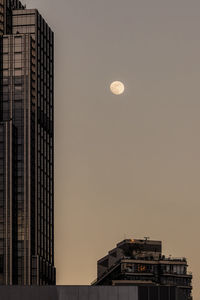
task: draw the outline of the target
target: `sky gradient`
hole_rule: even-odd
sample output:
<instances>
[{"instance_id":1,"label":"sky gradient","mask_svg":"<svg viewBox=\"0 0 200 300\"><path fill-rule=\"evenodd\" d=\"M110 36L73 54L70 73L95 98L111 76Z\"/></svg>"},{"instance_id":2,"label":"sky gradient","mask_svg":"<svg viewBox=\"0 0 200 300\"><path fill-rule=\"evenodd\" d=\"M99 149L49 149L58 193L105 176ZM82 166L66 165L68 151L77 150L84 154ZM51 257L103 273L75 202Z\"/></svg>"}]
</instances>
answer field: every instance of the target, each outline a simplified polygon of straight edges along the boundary
<instances>
[{"instance_id":1,"label":"sky gradient","mask_svg":"<svg viewBox=\"0 0 200 300\"><path fill-rule=\"evenodd\" d=\"M199 229L200 221L200 88L200 0L195 0L61 0L22 0L31 8L37 8L55 32L55 164L55 243L57 275L57 284L88 284L96 278L96 261L114 247L116 243L126 238L142 238L146 236L163 241L164 253L187 258L194 277L194 300L199 299L200 261L199 257L200 251ZM109 84L116 79L124 82L126 87L124 95L116 97L109 92Z\"/></svg>"}]
</instances>

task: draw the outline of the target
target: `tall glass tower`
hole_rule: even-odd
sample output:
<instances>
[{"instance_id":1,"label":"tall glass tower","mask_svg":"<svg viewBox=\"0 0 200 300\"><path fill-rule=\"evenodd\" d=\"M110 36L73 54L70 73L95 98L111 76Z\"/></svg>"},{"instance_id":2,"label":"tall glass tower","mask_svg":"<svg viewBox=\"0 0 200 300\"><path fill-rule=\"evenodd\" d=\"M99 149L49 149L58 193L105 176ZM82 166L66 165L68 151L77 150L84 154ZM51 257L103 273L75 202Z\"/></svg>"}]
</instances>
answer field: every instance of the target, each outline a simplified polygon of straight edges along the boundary
<instances>
[{"instance_id":1,"label":"tall glass tower","mask_svg":"<svg viewBox=\"0 0 200 300\"><path fill-rule=\"evenodd\" d=\"M0 285L45 285L56 284L56 274L54 264L54 35L50 28L36 9L27 9L17 0L0 0Z\"/></svg>"}]
</instances>

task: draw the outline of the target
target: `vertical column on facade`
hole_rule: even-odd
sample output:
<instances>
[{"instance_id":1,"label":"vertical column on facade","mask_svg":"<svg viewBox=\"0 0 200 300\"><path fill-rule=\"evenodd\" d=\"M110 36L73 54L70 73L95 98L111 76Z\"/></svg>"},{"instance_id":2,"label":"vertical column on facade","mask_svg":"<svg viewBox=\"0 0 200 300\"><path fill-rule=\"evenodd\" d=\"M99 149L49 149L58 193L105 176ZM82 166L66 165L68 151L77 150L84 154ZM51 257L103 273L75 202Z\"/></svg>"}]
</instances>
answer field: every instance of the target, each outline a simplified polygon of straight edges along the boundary
<instances>
[{"instance_id":1,"label":"vertical column on facade","mask_svg":"<svg viewBox=\"0 0 200 300\"><path fill-rule=\"evenodd\" d=\"M6 151L5 155L6 159L6 212L6 225L5 223L6 229L6 285L12 284L12 258L13 260L12 251L12 215L13 185L12 178L13 180L12 165L12 155L13 151L12 146L13 145L12 140L13 136L12 135L12 114L13 92L12 80L13 74L13 40L12 36L7 36L8 46L8 59L7 63L8 71L8 77L10 77L10 80L8 92L8 112L7 119L2 121L7 121L5 125L6 131ZM3 62L4 64L4 57ZM6 7L6 2L5 5Z\"/></svg>"},{"instance_id":2,"label":"vertical column on facade","mask_svg":"<svg viewBox=\"0 0 200 300\"><path fill-rule=\"evenodd\" d=\"M31 143L31 123L30 106L31 102L30 91L30 47L31 43L30 39L30 35L24 35L23 37L24 47L23 45L24 67L24 89L25 87L24 94L24 223L25 227L24 238L24 284L31 284L30 272L31 268L31 233L30 235L31 229L31 171L31 164L30 166L31 158L31 151L30 147Z\"/></svg>"},{"instance_id":3,"label":"vertical column on facade","mask_svg":"<svg viewBox=\"0 0 200 300\"><path fill-rule=\"evenodd\" d=\"M13 265L13 217L14 194L13 181L14 168L13 141L13 125L11 120L6 122L0 123L0 139L1 155L0 159L1 169L0 180L1 190L0 194L1 220L1 225L0 238L1 236L0 245L1 250L0 261L1 266L0 269L0 284L8 285L12 285L13 281L13 273L12 271Z\"/></svg>"},{"instance_id":4,"label":"vertical column on facade","mask_svg":"<svg viewBox=\"0 0 200 300\"><path fill-rule=\"evenodd\" d=\"M13 225L13 192L13 125L11 120L10 122L6 122L6 172L7 170L6 179L6 231L7 229L6 236L6 243L7 248L6 250L7 256L6 267L7 265L6 276L6 284L8 285L12 285L12 275L13 249L13 231L12 233Z\"/></svg>"},{"instance_id":5,"label":"vertical column on facade","mask_svg":"<svg viewBox=\"0 0 200 300\"><path fill-rule=\"evenodd\" d=\"M0 0L0 35L3 35L4 33L4 0Z\"/></svg>"}]
</instances>

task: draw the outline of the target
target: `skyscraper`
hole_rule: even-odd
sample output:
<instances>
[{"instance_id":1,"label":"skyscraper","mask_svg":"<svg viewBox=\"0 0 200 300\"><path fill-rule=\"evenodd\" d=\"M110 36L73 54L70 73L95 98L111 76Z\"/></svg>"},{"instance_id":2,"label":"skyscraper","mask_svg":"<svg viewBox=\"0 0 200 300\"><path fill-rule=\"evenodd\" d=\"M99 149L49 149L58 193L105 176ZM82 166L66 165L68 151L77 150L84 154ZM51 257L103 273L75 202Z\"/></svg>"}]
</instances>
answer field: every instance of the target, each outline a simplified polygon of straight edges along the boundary
<instances>
[{"instance_id":1,"label":"skyscraper","mask_svg":"<svg viewBox=\"0 0 200 300\"><path fill-rule=\"evenodd\" d=\"M56 278L54 263L54 34L36 9L27 9L17 0L0 0L0 284L9 285L33 285L55 284Z\"/></svg>"}]
</instances>

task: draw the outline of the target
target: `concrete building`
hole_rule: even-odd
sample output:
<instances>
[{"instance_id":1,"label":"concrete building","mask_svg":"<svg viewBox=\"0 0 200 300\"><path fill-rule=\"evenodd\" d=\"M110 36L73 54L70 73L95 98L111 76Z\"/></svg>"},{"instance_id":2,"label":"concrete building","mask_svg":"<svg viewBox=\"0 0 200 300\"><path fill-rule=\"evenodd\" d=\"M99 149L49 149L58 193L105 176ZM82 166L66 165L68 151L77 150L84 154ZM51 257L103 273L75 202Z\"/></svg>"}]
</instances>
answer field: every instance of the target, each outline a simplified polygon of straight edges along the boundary
<instances>
[{"instance_id":1,"label":"concrete building","mask_svg":"<svg viewBox=\"0 0 200 300\"><path fill-rule=\"evenodd\" d=\"M94 286L96 287L86 286L77 286L37 287L16 287L0 287L0 299L3 300L55 300L123 300L186 300L185 296L183 295L182 291L177 288L173 287L140 287L136 286L116 287L108 286L110 287Z\"/></svg>"},{"instance_id":2,"label":"concrete building","mask_svg":"<svg viewBox=\"0 0 200 300\"><path fill-rule=\"evenodd\" d=\"M97 278L93 283L93 285L100 285L105 286L109 285L118 286L129 286L133 285L146 286L161 286L159 287L172 286L177 287L182 290L185 299L190 300L192 299L191 293L192 289L192 275L187 270L187 260L184 258L179 258L165 257L162 253L162 243L159 241L152 241L147 239L141 240L137 240L127 239L117 244L117 247L113 249L104 257L99 260L97 264Z\"/></svg>"}]
</instances>

